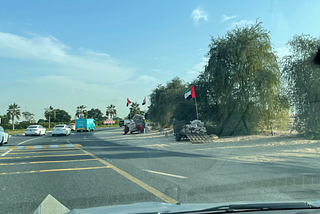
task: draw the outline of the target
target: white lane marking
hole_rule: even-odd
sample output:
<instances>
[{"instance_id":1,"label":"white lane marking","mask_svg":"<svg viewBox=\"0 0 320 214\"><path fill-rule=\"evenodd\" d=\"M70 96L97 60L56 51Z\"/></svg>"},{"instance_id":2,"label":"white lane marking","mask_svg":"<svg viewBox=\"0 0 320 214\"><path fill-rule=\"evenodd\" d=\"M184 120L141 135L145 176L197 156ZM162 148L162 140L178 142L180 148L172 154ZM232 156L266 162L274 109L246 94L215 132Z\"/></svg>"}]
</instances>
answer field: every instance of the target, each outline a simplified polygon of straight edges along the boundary
<instances>
[{"instance_id":1,"label":"white lane marking","mask_svg":"<svg viewBox=\"0 0 320 214\"><path fill-rule=\"evenodd\" d=\"M152 173L164 175L178 178L187 179L187 177L183 176L176 175L165 173L154 171L149 170L145 169L142 170L148 172Z\"/></svg>"},{"instance_id":2,"label":"white lane marking","mask_svg":"<svg viewBox=\"0 0 320 214\"><path fill-rule=\"evenodd\" d=\"M4 147L0 147L0 150L6 150L10 147L6 146Z\"/></svg>"},{"instance_id":3,"label":"white lane marking","mask_svg":"<svg viewBox=\"0 0 320 214\"><path fill-rule=\"evenodd\" d=\"M59 146L57 145L50 145L50 148L59 148Z\"/></svg>"},{"instance_id":4,"label":"white lane marking","mask_svg":"<svg viewBox=\"0 0 320 214\"><path fill-rule=\"evenodd\" d=\"M33 138L19 143L18 145L20 145L26 142L38 139L40 138L38 136L37 138Z\"/></svg>"},{"instance_id":5,"label":"white lane marking","mask_svg":"<svg viewBox=\"0 0 320 214\"><path fill-rule=\"evenodd\" d=\"M42 145L36 145L35 144L34 149L38 149L42 148Z\"/></svg>"},{"instance_id":6,"label":"white lane marking","mask_svg":"<svg viewBox=\"0 0 320 214\"><path fill-rule=\"evenodd\" d=\"M12 151L12 149L8 151L1 155L1 156L5 156L7 154Z\"/></svg>"},{"instance_id":7,"label":"white lane marking","mask_svg":"<svg viewBox=\"0 0 320 214\"><path fill-rule=\"evenodd\" d=\"M26 147L24 146L18 146L17 149L24 149Z\"/></svg>"}]
</instances>

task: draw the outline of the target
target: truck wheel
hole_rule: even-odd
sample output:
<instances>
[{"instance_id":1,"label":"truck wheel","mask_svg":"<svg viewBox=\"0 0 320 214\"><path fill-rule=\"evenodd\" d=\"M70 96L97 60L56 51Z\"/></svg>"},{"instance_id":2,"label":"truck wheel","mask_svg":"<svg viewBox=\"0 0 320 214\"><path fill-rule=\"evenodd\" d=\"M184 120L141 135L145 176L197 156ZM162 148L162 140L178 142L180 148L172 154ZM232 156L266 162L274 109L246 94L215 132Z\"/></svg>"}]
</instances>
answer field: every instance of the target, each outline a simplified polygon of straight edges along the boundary
<instances>
[{"instance_id":1,"label":"truck wheel","mask_svg":"<svg viewBox=\"0 0 320 214\"><path fill-rule=\"evenodd\" d=\"M3 146L4 136L1 141L0 146Z\"/></svg>"},{"instance_id":2,"label":"truck wheel","mask_svg":"<svg viewBox=\"0 0 320 214\"><path fill-rule=\"evenodd\" d=\"M134 132L132 131L129 133L132 134Z\"/></svg>"}]
</instances>

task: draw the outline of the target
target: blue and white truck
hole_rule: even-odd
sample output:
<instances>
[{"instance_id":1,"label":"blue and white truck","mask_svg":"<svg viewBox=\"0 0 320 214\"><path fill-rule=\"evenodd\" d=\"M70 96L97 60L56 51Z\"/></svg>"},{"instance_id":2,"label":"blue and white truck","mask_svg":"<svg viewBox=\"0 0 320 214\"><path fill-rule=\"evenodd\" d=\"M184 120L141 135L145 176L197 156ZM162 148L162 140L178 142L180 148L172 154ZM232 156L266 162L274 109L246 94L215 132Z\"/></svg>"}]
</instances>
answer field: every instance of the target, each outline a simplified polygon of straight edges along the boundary
<instances>
[{"instance_id":1,"label":"blue and white truck","mask_svg":"<svg viewBox=\"0 0 320 214\"><path fill-rule=\"evenodd\" d=\"M88 132L93 131L95 130L95 126L94 119L88 119L80 118L75 120L75 130L77 130L77 132L85 131Z\"/></svg>"}]
</instances>

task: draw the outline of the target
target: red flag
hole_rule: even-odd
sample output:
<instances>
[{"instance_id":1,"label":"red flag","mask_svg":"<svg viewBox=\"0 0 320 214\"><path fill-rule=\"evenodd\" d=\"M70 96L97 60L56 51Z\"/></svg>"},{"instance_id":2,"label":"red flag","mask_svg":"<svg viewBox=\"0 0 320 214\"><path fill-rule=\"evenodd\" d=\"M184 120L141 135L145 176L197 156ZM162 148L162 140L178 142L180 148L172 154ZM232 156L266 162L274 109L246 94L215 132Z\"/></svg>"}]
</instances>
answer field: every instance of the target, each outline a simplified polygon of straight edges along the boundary
<instances>
[{"instance_id":1,"label":"red flag","mask_svg":"<svg viewBox=\"0 0 320 214\"><path fill-rule=\"evenodd\" d=\"M127 102L126 106L128 107L131 102L127 97Z\"/></svg>"},{"instance_id":2,"label":"red flag","mask_svg":"<svg viewBox=\"0 0 320 214\"><path fill-rule=\"evenodd\" d=\"M145 97L142 103L142 105L145 105L146 103L146 97Z\"/></svg>"}]
</instances>

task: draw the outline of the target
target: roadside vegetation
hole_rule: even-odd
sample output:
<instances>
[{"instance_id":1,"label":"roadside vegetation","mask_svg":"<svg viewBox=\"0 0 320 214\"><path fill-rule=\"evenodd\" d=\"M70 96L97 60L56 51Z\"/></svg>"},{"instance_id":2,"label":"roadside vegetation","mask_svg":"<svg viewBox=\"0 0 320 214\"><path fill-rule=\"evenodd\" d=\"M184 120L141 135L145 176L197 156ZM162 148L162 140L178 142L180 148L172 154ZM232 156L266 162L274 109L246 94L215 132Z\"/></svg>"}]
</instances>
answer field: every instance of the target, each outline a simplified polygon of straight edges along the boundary
<instances>
[{"instance_id":1,"label":"roadside vegetation","mask_svg":"<svg viewBox=\"0 0 320 214\"><path fill-rule=\"evenodd\" d=\"M21 113L20 106L15 103L11 105L10 104L6 115L0 115L1 121L1 126L12 135L13 134L23 134L26 128L31 125L40 125L46 128L47 131L51 131L54 126L58 124L66 124L73 123L76 121L71 119L72 117L69 113L64 110L60 109L55 109L52 105L44 109L44 119L40 119L36 122L34 118L35 114L26 111ZM116 106L112 105L107 106L107 111L105 117L101 110L97 108L93 108L87 111L86 106L82 105L77 107L75 115L77 117L90 118L94 118L95 122L97 128L108 127L115 127L119 126L119 121L123 119L116 116L117 114ZM110 117L116 122L112 125L108 124L104 124L104 121ZM16 122L21 118L21 114L23 116L24 120L20 122Z\"/></svg>"},{"instance_id":2,"label":"roadside vegetation","mask_svg":"<svg viewBox=\"0 0 320 214\"><path fill-rule=\"evenodd\" d=\"M264 133L271 130L287 130L290 123L290 129L295 129L306 138L320 139L320 105L318 101L320 94L320 68L313 64L313 60L320 44L319 40L308 35L296 35L286 44L291 54L280 59L272 45L270 32L262 27L261 21L253 24L227 31L225 35L216 37L212 36L206 56L208 61L198 76L192 82L186 82L178 76L164 85L160 84L152 92L150 96L151 104L149 108L150 118L158 127L172 127L174 121L181 120L190 121L197 118L195 100L198 106L199 119L205 122L208 132L223 136L243 135ZM188 101L183 97L185 90L194 84L196 97ZM296 115L293 125L290 121L290 113Z\"/></svg>"}]
</instances>

